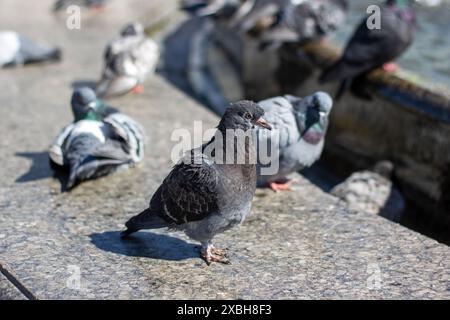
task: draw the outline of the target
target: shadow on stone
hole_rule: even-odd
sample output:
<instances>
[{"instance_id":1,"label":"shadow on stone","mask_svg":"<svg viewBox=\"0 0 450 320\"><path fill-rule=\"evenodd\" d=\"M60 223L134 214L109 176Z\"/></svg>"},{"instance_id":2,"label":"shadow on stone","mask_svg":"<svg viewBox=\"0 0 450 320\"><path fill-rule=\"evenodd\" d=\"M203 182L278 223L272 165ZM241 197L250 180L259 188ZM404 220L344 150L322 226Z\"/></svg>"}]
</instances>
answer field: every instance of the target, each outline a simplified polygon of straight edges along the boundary
<instances>
[{"instance_id":1,"label":"shadow on stone","mask_svg":"<svg viewBox=\"0 0 450 320\"><path fill-rule=\"evenodd\" d=\"M147 232L141 232L122 240L118 231L112 231L108 232L90 234L91 241L95 246L102 250L128 256L174 261L178 261L193 258L200 257L196 249L196 245L188 243L180 239L166 235Z\"/></svg>"},{"instance_id":2,"label":"shadow on stone","mask_svg":"<svg viewBox=\"0 0 450 320\"><path fill-rule=\"evenodd\" d=\"M94 90L96 90L96 81L90 80L78 80L80 81L75 81L71 83L71 85L74 90L78 88L84 87L88 87Z\"/></svg>"},{"instance_id":3,"label":"shadow on stone","mask_svg":"<svg viewBox=\"0 0 450 320\"><path fill-rule=\"evenodd\" d=\"M52 176L53 174L50 167L48 153L46 152L20 152L15 154L16 157L20 157L32 160L31 168L25 173L18 177L15 182L22 183L34 181L44 179Z\"/></svg>"}]
</instances>

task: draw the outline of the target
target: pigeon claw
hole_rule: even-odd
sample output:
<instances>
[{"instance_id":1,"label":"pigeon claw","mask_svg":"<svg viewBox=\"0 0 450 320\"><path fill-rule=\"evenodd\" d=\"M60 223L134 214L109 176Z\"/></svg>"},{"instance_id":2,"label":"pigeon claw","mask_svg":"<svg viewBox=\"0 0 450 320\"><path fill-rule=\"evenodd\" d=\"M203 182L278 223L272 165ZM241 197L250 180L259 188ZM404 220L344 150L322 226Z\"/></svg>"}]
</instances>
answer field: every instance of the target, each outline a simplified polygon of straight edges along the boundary
<instances>
[{"instance_id":1,"label":"pigeon claw","mask_svg":"<svg viewBox=\"0 0 450 320\"><path fill-rule=\"evenodd\" d=\"M399 66L396 64L392 62L388 62L390 63L385 63L382 68L384 71L389 72L395 72L399 70Z\"/></svg>"},{"instance_id":2,"label":"pigeon claw","mask_svg":"<svg viewBox=\"0 0 450 320\"><path fill-rule=\"evenodd\" d=\"M140 94L144 92L144 87L141 85L135 85L137 86L133 87L132 92L136 94Z\"/></svg>"},{"instance_id":3,"label":"pigeon claw","mask_svg":"<svg viewBox=\"0 0 450 320\"><path fill-rule=\"evenodd\" d=\"M212 265L211 264L211 263L216 262L224 264L229 264L231 263L229 259L227 258L227 254L226 250L214 248L215 247L209 247L208 249L201 252L201 256L208 266Z\"/></svg>"},{"instance_id":4,"label":"pigeon claw","mask_svg":"<svg viewBox=\"0 0 450 320\"><path fill-rule=\"evenodd\" d=\"M289 182L285 182L281 183L277 182L273 182L269 183L269 188L275 192L282 191L292 191L291 187L290 186Z\"/></svg>"}]
</instances>

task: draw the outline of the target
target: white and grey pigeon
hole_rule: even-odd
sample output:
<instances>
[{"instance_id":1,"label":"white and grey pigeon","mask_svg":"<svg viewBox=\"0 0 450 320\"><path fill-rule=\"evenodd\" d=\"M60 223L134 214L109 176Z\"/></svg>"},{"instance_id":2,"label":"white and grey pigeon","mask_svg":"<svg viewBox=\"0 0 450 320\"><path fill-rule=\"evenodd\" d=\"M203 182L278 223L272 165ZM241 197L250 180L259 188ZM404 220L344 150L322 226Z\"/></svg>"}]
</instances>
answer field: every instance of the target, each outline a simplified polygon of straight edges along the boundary
<instances>
[{"instance_id":1,"label":"white and grey pigeon","mask_svg":"<svg viewBox=\"0 0 450 320\"><path fill-rule=\"evenodd\" d=\"M36 43L30 39L14 31L0 31L0 67L15 66L20 66L29 63L39 63L51 61L60 61L62 54L60 48L50 48Z\"/></svg>"},{"instance_id":2,"label":"white and grey pigeon","mask_svg":"<svg viewBox=\"0 0 450 320\"><path fill-rule=\"evenodd\" d=\"M71 5L83 6L94 10L100 10L104 8L107 1L108 0L57 0L54 5L53 8L54 11L59 11L65 9Z\"/></svg>"},{"instance_id":3,"label":"white and grey pigeon","mask_svg":"<svg viewBox=\"0 0 450 320\"><path fill-rule=\"evenodd\" d=\"M118 36L107 45L104 55L104 67L101 78L97 85L97 94L101 97L107 97L121 95L133 90L134 92L138 93L143 91L142 83L155 71L159 58L160 53L158 45L155 41L145 36L144 29L142 25L138 23L130 23L123 28Z\"/></svg>"},{"instance_id":4,"label":"white and grey pigeon","mask_svg":"<svg viewBox=\"0 0 450 320\"><path fill-rule=\"evenodd\" d=\"M49 155L52 168L57 169L65 167L69 169L69 176L66 189L69 190L82 181L95 178L109 174L120 168L132 167L143 159L144 153L144 134L140 125L129 117L106 105L96 97L95 93L92 89L84 87L74 91L71 103L75 121L63 129L55 140L49 151Z\"/></svg>"},{"instance_id":5,"label":"white and grey pigeon","mask_svg":"<svg viewBox=\"0 0 450 320\"><path fill-rule=\"evenodd\" d=\"M273 191L289 190L287 175L310 166L320 158L323 150L330 114L333 103L332 99L327 93L318 92L304 98L287 95L277 97L262 101L258 103L265 111L267 121L274 129L270 132L258 131L258 187L270 187Z\"/></svg>"},{"instance_id":6,"label":"white and grey pigeon","mask_svg":"<svg viewBox=\"0 0 450 320\"><path fill-rule=\"evenodd\" d=\"M262 43L268 44L272 44L277 46L283 43L291 42L300 43L308 41L322 39L334 31L343 24L346 18L348 7L347 0L254 0L254 6L248 13L240 17L240 21L235 23L242 32L247 32L255 28L259 29L257 33Z\"/></svg>"},{"instance_id":7,"label":"white and grey pigeon","mask_svg":"<svg viewBox=\"0 0 450 320\"><path fill-rule=\"evenodd\" d=\"M256 187L255 147L252 139L245 139L245 143L239 144L234 140L239 134L252 133L255 126L271 129L263 118L264 110L254 103L249 101L240 101L230 105L225 112L212 139L201 147L190 151L173 168L154 194L147 209L130 219L126 224L127 230L122 233L123 238L141 229L173 228L184 231L191 238L202 243L202 256L208 264L215 262L229 263L225 251L215 248L211 242L214 236L227 230L243 222L251 210L252 202ZM240 162L236 160L240 156L247 161ZM226 145L233 147L227 150Z\"/></svg>"},{"instance_id":8,"label":"white and grey pigeon","mask_svg":"<svg viewBox=\"0 0 450 320\"><path fill-rule=\"evenodd\" d=\"M390 161L382 161L377 163L372 170L366 170L353 173L352 175L343 182L332 189L331 193L346 202L350 210L354 212L366 212L372 214L378 214L394 222L399 222L405 209L405 202L403 197L399 191L395 188L391 180L394 167Z\"/></svg>"}]
</instances>

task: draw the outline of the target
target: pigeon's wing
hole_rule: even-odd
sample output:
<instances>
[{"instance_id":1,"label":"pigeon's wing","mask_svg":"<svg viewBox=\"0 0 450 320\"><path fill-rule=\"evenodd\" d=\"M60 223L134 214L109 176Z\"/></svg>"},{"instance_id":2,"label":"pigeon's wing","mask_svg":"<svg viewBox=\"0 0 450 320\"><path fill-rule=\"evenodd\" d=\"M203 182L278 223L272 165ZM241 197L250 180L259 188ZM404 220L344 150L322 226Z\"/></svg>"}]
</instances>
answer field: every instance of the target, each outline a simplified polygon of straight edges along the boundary
<instances>
[{"instance_id":1,"label":"pigeon's wing","mask_svg":"<svg viewBox=\"0 0 450 320\"><path fill-rule=\"evenodd\" d=\"M201 163L189 163L181 162L177 164L163 182L158 191L152 199L150 203L150 208L158 210L159 217L172 224L183 224L189 222L201 220L218 210L218 203L217 199L218 187L218 173L213 162L210 162L200 158ZM194 157L189 158L194 160Z\"/></svg>"},{"instance_id":2,"label":"pigeon's wing","mask_svg":"<svg viewBox=\"0 0 450 320\"><path fill-rule=\"evenodd\" d=\"M22 35L19 35L20 47L18 54L19 58L23 63L32 63L48 61L52 60L56 61L61 59L61 50L57 48L49 48L39 44L26 37Z\"/></svg>"},{"instance_id":3,"label":"pigeon's wing","mask_svg":"<svg viewBox=\"0 0 450 320\"><path fill-rule=\"evenodd\" d=\"M58 135L49 149L49 157L51 161L59 166L65 166L64 159L63 147L73 128L74 128L74 124L70 124L61 130L61 131Z\"/></svg>"},{"instance_id":4,"label":"pigeon's wing","mask_svg":"<svg viewBox=\"0 0 450 320\"><path fill-rule=\"evenodd\" d=\"M131 158L134 163L140 162L143 158L144 154L144 144L145 136L143 128L135 121L129 117L121 113L114 113L104 119L104 122L109 124L113 130L114 136L119 137L122 142L122 148L128 153L128 157Z\"/></svg>"}]
</instances>

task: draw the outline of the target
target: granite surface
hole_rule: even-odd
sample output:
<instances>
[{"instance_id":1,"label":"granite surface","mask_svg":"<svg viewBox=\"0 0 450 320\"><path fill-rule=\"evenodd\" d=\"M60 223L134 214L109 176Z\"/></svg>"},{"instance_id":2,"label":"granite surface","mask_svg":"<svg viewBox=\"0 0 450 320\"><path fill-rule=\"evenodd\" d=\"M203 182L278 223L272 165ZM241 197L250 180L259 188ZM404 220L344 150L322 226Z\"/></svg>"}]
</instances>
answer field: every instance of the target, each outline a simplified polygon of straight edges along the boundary
<instances>
[{"instance_id":1,"label":"granite surface","mask_svg":"<svg viewBox=\"0 0 450 320\"><path fill-rule=\"evenodd\" d=\"M66 59L60 64L4 70L0 74L0 164L0 265L37 299L154 299L185 298L204 299L235 298L288 299L298 298L313 299L373 298L394 299L450 299L450 249L446 246L377 216L365 214L350 214L337 199L324 193L299 175L295 177L294 191L276 194L266 190L257 190L252 214L242 226L217 237L216 245L230 249L232 265L214 264L208 267L199 259L196 244L179 232L143 231L126 241L120 239L119 233L127 219L146 207L152 193L171 168L170 151L177 142L170 140L174 128L186 128L192 131L194 120L203 120L204 130L217 125L217 117L157 76L145 83L146 92L140 95L128 95L110 102L142 123L148 136L145 161L136 168L94 181L86 182L69 193L61 193L60 181L54 177L49 167L46 150L59 129L72 120L68 103L73 81L90 82L96 80L100 72L102 48L121 24L131 19L134 9L143 15L138 6L129 5L128 11L116 9L123 1L111 1L114 5L102 15L85 19L81 30L66 30L62 18L53 18L47 10L53 1L33 2L33 10L21 11L31 3L3 0L6 10L0 11L0 29L9 27L63 46ZM15 291L0 274L0 290L8 298L15 298ZM175 2L158 0L150 2L160 11ZM24 18L20 19L11 14L11 9L23 12Z\"/></svg>"}]
</instances>

